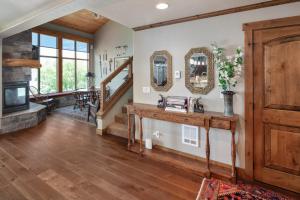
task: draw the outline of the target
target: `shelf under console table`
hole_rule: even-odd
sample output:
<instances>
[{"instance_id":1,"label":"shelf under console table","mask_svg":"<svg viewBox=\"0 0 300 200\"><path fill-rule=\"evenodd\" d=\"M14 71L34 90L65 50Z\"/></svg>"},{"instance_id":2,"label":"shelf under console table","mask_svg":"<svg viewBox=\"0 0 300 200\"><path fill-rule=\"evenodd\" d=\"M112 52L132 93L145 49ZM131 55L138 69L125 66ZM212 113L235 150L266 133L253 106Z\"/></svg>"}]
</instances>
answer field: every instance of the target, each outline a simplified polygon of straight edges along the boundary
<instances>
[{"instance_id":1,"label":"shelf under console table","mask_svg":"<svg viewBox=\"0 0 300 200\"><path fill-rule=\"evenodd\" d=\"M137 115L139 119L139 128L140 132L139 136L139 151L140 155L143 155L144 148L143 145L143 132L142 119L147 118L171 122L196 126L205 128L206 134L206 164L207 168L206 177L211 178L210 159L210 151L209 132L210 128L216 128L220 129L229 130L231 134L231 156L232 160L231 177L231 182L236 182L236 169L235 165L236 161L236 150L235 137L236 125L238 121L238 115L230 116L231 117L226 116L222 113L216 112L194 113L188 113L170 112L156 106L147 104L134 103L130 105L127 105L128 125L128 150L131 150L132 143L135 143L135 119L131 117Z\"/></svg>"}]
</instances>

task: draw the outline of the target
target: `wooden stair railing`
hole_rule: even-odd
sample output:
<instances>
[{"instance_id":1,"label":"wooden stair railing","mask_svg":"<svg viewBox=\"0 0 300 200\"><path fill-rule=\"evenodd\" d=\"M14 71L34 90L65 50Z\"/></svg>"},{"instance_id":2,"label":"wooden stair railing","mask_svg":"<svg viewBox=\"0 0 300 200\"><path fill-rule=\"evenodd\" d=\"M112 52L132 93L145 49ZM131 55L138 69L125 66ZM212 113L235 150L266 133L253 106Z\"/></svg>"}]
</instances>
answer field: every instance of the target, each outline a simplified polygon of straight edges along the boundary
<instances>
[{"instance_id":1,"label":"wooden stair railing","mask_svg":"<svg viewBox=\"0 0 300 200\"><path fill-rule=\"evenodd\" d=\"M100 89L101 93L100 98L100 109L98 113L96 114L102 119L105 115L117 102L126 92L133 84L133 80L132 65L133 57L130 57L126 62L119 67L113 72L105 79L101 82ZM128 76L124 83L120 85L112 95L110 95L107 91L107 87L110 82L123 71L123 70L128 67Z\"/></svg>"}]
</instances>

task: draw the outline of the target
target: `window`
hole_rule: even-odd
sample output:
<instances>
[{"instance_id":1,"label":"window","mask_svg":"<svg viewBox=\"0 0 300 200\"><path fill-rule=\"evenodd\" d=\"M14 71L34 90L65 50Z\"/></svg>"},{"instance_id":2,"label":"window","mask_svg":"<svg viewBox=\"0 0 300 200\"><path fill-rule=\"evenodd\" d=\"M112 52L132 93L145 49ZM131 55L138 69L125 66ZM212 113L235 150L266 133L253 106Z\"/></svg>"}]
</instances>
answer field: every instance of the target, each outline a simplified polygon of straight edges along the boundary
<instances>
[{"instance_id":1,"label":"window","mask_svg":"<svg viewBox=\"0 0 300 200\"><path fill-rule=\"evenodd\" d=\"M63 48L62 52L63 62L63 91L71 91L75 89L82 89L87 88L87 80L86 75L88 67L88 43L81 42L73 40L63 38L62 43Z\"/></svg>"},{"instance_id":2,"label":"window","mask_svg":"<svg viewBox=\"0 0 300 200\"><path fill-rule=\"evenodd\" d=\"M57 42L57 38L58 37L41 34L39 35L40 57L40 61L42 65L42 68L40 68L40 91L43 93L51 93L58 92L57 78L58 58Z\"/></svg>"},{"instance_id":3,"label":"window","mask_svg":"<svg viewBox=\"0 0 300 200\"><path fill-rule=\"evenodd\" d=\"M88 70L89 58L89 43L80 41L73 40L56 35L49 35L42 33L32 32L32 45L39 46L39 50L40 56L39 58L42 65L41 69L32 69L32 78L29 85L37 88L43 93L53 93L58 92L73 91L76 89L87 88L87 81L86 74ZM58 47L60 42L62 44L60 49Z\"/></svg>"},{"instance_id":4,"label":"window","mask_svg":"<svg viewBox=\"0 0 300 200\"><path fill-rule=\"evenodd\" d=\"M88 71L88 60L89 56L88 49L88 44L83 42L76 42L76 64L77 68L76 73L76 84L77 88L87 88L87 80L86 75Z\"/></svg>"}]
</instances>

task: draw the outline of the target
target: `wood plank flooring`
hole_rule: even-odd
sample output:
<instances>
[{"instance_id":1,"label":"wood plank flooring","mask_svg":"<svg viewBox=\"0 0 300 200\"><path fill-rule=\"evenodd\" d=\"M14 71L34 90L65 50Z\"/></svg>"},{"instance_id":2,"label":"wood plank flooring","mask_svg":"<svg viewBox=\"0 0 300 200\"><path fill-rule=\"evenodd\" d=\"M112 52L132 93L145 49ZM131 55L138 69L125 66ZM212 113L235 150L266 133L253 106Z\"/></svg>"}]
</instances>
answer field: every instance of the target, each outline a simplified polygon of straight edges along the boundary
<instances>
[{"instance_id":1,"label":"wood plank flooring","mask_svg":"<svg viewBox=\"0 0 300 200\"><path fill-rule=\"evenodd\" d=\"M95 134L95 127L88 124L71 119L58 114L54 114L49 116L47 120L36 127L10 134L0 136L0 200L17 200L21 199L34 200L47 200L51 199L56 200L111 200L168 199L172 200L189 199L195 199L202 180L199 176L146 158L142 158L137 155L126 150L126 141L112 136L106 136L102 137Z\"/></svg>"}]
</instances>

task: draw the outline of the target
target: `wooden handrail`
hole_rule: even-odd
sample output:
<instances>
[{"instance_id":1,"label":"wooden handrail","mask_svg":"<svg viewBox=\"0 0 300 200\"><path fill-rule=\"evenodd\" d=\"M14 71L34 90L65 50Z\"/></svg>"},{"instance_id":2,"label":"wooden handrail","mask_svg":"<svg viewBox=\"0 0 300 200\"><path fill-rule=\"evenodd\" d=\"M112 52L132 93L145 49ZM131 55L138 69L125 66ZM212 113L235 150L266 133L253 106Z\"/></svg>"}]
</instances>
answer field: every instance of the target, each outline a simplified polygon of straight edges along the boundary
<instances>
[{"instance_id":1,"label":"wooden handrail","mask_svg":"<svg viewBox=\"0 0 300 200\"><path fill-rule=\"evenodd\" d=\"M97 115L101 117L101 118L105 116L105 115L113 106L125 93L133 84L133 80L132 65L133 57L130 57L126 62L119 67L101 82L100 87L101 94L100 99L100 109ZM128 77L124 83L110 96L111 95L107 93L107 85L118 75L127 67L128 67Z\"/></svg>"}]
</instances>

